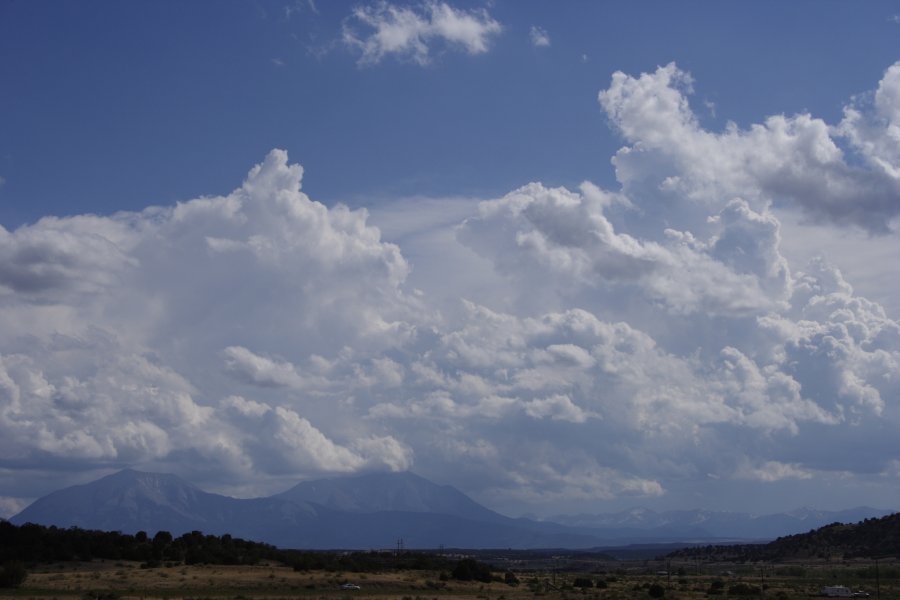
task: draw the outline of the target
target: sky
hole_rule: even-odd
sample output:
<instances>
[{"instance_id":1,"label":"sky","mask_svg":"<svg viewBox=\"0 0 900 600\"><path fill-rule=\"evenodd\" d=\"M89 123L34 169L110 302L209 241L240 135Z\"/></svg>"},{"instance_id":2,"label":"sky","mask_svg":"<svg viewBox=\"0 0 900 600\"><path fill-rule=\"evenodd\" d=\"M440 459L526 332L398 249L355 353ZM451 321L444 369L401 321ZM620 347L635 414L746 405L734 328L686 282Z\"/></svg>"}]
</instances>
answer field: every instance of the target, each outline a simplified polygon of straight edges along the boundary
<instances>
[{"instance_id":1,"label":"sky","mask_svg":"<svg viewBox=\"0 0 900 600\"><path fill-rule=\"evenodd\" d=\"M281 491L301 480L376 471L410 471L459 489L493 509L512 516L701 508L766 513L799 507L900 509L900 276L900 13L893 2L726 2L334 1L0 1L0 516L10 516L41 495L128 467L176 474L207 490L247 498Z\"/></svg>"}]
</instances>

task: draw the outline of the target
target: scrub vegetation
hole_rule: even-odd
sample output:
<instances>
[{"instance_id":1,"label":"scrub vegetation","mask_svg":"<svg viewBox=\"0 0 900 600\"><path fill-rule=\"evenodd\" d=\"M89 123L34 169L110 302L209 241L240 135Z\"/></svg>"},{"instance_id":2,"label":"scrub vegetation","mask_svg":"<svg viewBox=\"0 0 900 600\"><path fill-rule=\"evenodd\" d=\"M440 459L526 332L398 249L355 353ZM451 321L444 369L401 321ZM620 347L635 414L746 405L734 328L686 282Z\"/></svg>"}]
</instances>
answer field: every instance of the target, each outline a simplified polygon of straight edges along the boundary
<instances>
[{"instance_id":1,"label":"scrub vegetation","mask_svg":"<svg viewBox=\"0 0 900 600\"><path fill-rule=\"evenodd\" d=\"M751 597L785 600L805 598L818 594L824 585L846 585L853 590L867 590L874 599L878 588L881 598L896 598L900 592L897 566L885 564L878 584L864 563L807 563L800 565L740 565L724 563L698 565L668 563L673 571L662 573L664 561L618 561L598 563L584 572L534 569L523 563L518 570L493 566L490 582L454 580L450 572L435 570L387 569L378 573L319 569L304 571L268 560L255 565L170 564L146 569L138 562L101 559L88 562L64 562L30 566L27 579L19 587L0 590L0 598L47 600L272 600L295 598L314 600L348 600L357 596L370 600L532 600L615 600L651 598L692 599ZM360 590L341 589L345 583L357 584Z\"/></svg>"},{"instance_id":2,"label":"scrub vegetation","mask_svg":"<svg viewBox=\"0 0 900 600\"><path fill-rule=\"evenodd\" d=\"M824 586L844 586L857 593L883 599L900 597L900 565L893 557L853 556L804 552L804 556L782 556L776 560L753 560L734 552L726 560L716 547L699 547L654 557L653 550L632 548L608 553L564 551L413 551L323 552L283 550L226 536L206 536L196 531L176 538L165 532L149 536L26 525L19 527L3 522L0 526L0 567L5 576L0 600L289 600L350 600L356 596L370 600L615 600L661 598L688 600L748 597L788 600L818 595ZM808 534L810 540L824 539L820 530ZM870 536L871 524L861 531Z\"/></svg>"}]
</instances>

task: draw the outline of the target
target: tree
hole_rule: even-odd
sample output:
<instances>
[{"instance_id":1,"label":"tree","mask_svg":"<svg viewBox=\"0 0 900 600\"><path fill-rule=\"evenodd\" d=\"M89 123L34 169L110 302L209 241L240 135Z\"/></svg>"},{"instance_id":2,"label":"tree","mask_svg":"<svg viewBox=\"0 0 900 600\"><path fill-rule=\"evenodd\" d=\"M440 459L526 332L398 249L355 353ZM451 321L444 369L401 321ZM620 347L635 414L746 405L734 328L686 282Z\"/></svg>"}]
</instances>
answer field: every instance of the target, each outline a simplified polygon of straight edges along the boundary
<instances>
[{"instance_id":1,"label":"tree","mask_svg":"<svg viewBox=\"0 0 900 600\"><path fill-rule=\"evenodd\" d=\"M470 558L466 558L459 561L452 572L453 578L462 581L470 581L474 580L488 583L492 581L492 574L489 566Z\"/></svg>"},{"instance_id":2,"label":"tree","mask_svg":"<svg viewBox=\"0 0 900 600\"><path fill-rule=\"evenodd\" d=\"M27 579L27 572L22 562L18 561L13 561L4 564L0 569L0 588L17 588Z\"/></svg>"},{"instance_id":3,"label":"tree","mask_svg":"<svg viewBox=\"0 0 900 600\"><path fill-rule=\"evenodd\" d=\"M170 532L160 530L154 536L152 542L152 550L151 554L153 561L161 561L166 556L166 552L172 544L173 538Z\"/></svg>"}]
</instances>

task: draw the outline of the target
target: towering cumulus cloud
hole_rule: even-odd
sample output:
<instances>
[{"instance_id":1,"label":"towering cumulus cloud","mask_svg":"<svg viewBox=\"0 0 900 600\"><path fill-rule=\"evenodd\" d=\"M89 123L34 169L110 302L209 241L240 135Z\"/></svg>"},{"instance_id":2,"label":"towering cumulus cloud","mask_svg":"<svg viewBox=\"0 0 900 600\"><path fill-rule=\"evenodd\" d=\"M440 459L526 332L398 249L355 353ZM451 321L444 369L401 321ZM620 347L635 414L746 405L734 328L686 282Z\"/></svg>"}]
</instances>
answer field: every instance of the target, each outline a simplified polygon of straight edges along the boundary
<instances>
[{"instance_id":1,"label":"towering cumulus cloud","mask_svg":"<svg viewBox=\"0 0 900 600\"><path fill-rule=\"evenodd\" d=\"M380 352L411 337L421 308L398 289L409 270L397 247L380 241L378 230L366 225L366 212L322 206L300 192L302 168L288 164L286 152L275 150L250 172L242 187L225 197L198 199L171 207L100 217L48 218L10 233L0 229L2 307L0 311L0 444L5 463L24 469L40 468L52 456L55 463L73 466L166 462L188 455L201 471L208 462L228 471L350 471L369 466L408 467L410 450L392 437L372 434L346 435L343 444L318 430L305 415L328 407L304 408L316 399L291 395L279 406L267 404L265 395L246 399L230 393L235 381L253 389L300 388L321 378L299 374L283 356L310 359L315 353Z\"/></svg>"},{"instance_id":2,"label":"towering cumulus cloud","mask_svg":"<svg viewBox=\"0 0 900 600\"><path fill-rule=\"evenodd\" d=\"M763 123L742 131L732 124L721 134L702 130L688 104L687 94L691 88L691 77L672 64L636 78L617 71L609 88L600 93L599 102L630 145L622 149L615 158L616 171L626 191L642 195L654 195L648 184L664 193L658 194L663 217L678 216L686 200L694 204L715 203L737 194L753 204L790 204L801 208L812 218L857 225L876 231L885 231L887 222L900 212L900 178L891 164L896 165L897 139L896 88L900 75L896 64L888 70L875 95L875 110L863 114L859 108L845 108L845 119L835 128L808 114L771 116ZM869 164L855 167L856 160L848 160L841 146L844 141ZM646 167L652 159L659 175L649 176Z\"/></svg>"},{"instance_id":3,"label":"towering cumulus cloud","mask_svg":"<svg viewBox=\"0 0 900 600\"><path fill-rule=\"evenodd\" d=\"M836 126L809 115L777 116L745 129L704 130L690 108L691 77L672 64L638 77L616 72L598 102L625 144L613 158L619 189L604 190L589 182L573 190L532 183L480 204L450 235L429 229L418 236L446 245L448 256L473 256L490 268L483 282L447 269L441 289L412 290L410 271L437 268L438 253L426 253L413 265L371 225L366 211L319 204L301 192L302 168L274 149L232 194L109 216L49 217L13 231L0 230L0 480L18 496L2 500L11 507L41 488L44 471L105 470L122 465L177 471L210 488L251 493L314 474L409 468L460 486L503 510L570 506L588 509L601 499L671 497L684 505L748 485L794 485L807 503L835 480L863 483L885 495L896 492L900 327L878 304L857 295L842 273L823 259L793 266L781 252L783 210L820 222L890 236L898 209L900 66L890 67L868 105L850 105ZM382 7L357 18L373 26L405 19L431 31L453 31L472 53L490 24L482 13L444 14L441 4L431 3L429 23ZM456 277L473 296L453 299L460 310L440 312ZM364 57L374 61L389 50L364 42Z\"/></svg>"},{"instance_id":4,"label":"towering cumulus cloud","mask_svg":"<svg viewBox=\"0 0 900 600\"><path fill-rule=\"evenodd\" d=\"M898 67L891 67L876 92L873 113L847 108L845 119L834 128L808 115L772 117L744 131L731 124L720 134L703 129L690 108L691 77L672 64L636 77L617 72L598 100L627 143L613 159L621 189L608 193L586 182L577 192L531 184L482 206L459 230L459 240L493 262L497 273L519 292L512 309L533 311L536 296L547 306L576 306L607 322L634 331L642 343L624 343L628 336L617 332L614 353L598 355L596 341L583 347L593 359L586 385L570 375L560 380L586 394L574 396L578 407L598 415L602 423L587 425L603 441L578 439L574 444L624 471L677 487L679 478L748 478L769 482L785 479L824 480L853 473L891 487L895 458L884 423L897 423L897 383L892 374L900 357L898 326L878 305L856 295L837 269L820 259L794 270L780 252L781 226L772 209L797 210L814 219L887 233L900 205L891 144L896 97L890 93ZM859 154L866 160L848 159L846 152Z\"/></svg>"}]
</instances>

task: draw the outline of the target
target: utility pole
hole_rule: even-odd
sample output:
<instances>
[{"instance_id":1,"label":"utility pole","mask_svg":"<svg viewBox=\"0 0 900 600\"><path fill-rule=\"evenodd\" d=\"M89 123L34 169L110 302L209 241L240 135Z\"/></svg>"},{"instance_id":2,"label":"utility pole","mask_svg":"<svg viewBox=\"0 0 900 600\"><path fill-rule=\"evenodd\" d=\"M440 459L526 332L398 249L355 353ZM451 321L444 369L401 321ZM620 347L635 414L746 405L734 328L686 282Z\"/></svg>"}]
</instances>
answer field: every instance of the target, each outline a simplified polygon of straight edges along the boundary
<instances>
[{"instance_id":1,"label":"utility pole","mask_svg":"<svg viewBox=\"0 0 900 600\"><path fill-rule=\"evenodd\" d=\"M667 584L667 589L671 589L671 562L670 560L666 560L666 564Z\"/></svg>"},{"instance_id":2,"label":"utility pole","mask_svg":"<svg viewBox=\"0 0 900 600\"><path fill-rule=\"evenodd\" d=\"M876 583L876 600L880 600L880 584L879 567L878 560L879 559L875 558Z\"/></svg>"}]
</instances>

